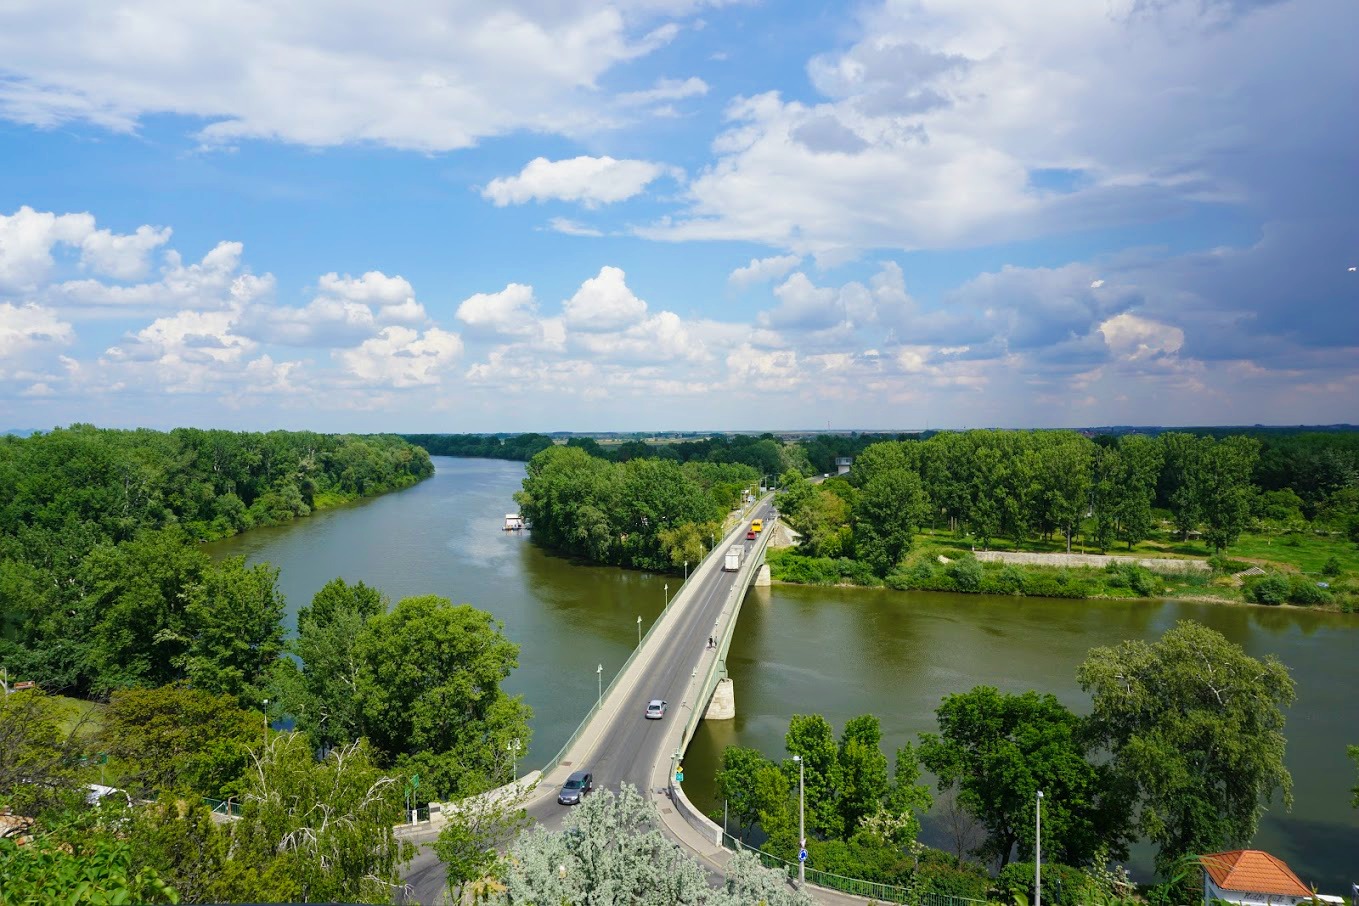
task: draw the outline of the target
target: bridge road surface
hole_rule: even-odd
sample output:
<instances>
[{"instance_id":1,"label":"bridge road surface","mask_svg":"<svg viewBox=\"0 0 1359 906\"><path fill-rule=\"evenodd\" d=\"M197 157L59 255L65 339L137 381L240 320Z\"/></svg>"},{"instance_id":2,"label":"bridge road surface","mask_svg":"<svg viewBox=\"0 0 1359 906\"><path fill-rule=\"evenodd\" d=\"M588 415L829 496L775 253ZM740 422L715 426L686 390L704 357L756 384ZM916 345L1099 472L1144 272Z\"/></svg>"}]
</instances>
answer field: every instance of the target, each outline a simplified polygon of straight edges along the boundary
<instances>
[{"instance_id":1,"label":"bridge road surface","mask_svg":"<svg viewBox=\"0 0 1359 906\"><path fill-rule=\"evenodd\" d=\"M692 677L706 651L707 641L733 589L738 574L722 571L720 563L688 591L684 604L663 616L669 623L646 644L656 643L639 681L631 684L621 680L606 699L604 707L558 767L544 776L525 808L531 819L551 831L559 831L570 808L555 801L561 785L572 770L592 771L595 788L617 791L623 782L634 786L644 795L653 787L656 766L663 760L667 771L672 752L663 750L674 721L687 722L692 709L708 705L687 699ZM405 879L415 896L405 901L432 905L441 901L445 887L444 869L429 847L423 845L406 870ZM645 704L654 697L669 702L664 720L644 719ZM756 517L772 523L772 507L768 497L741 522L743 530ZM425 843L425 834L410 839ZM432 840L438 833L430 832L427 839Z\"/></svg>"}]
</instances>

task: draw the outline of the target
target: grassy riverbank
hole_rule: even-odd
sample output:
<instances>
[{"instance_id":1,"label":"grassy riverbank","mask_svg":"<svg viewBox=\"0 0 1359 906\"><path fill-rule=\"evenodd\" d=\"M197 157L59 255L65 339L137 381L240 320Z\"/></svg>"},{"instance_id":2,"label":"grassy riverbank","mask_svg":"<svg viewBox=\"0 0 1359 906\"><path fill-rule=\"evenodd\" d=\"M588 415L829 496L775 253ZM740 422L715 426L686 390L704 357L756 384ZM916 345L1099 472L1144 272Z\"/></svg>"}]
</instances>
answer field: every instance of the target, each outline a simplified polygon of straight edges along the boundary
<instances>
[{"instance_id":1,"label":"grassy riverbank","mask_svg":"<svg viewBox=\"0 0 1359 906\"><path fill-rule=\"evenodd\" d=\"M792 584L847 585L913 590L1067 598L1098 598L1166 597L1239 603L1294 604L1352 612L1359 608L1359 547L1340 538L1301 534L1285 536L1246 535L1222 558L1210 558L1207 548L1195 542L1150 541L1135 545L1131 551L1109 551L1112 556L1164 559L1190 559L1210 564L1213 569L1194 572L1160 571L1129 563L1112 563L1105 567L1036 565L977 561L970 541L927 531L916 536L909 555L886 577L877 576L867 564L850 558L808 557L793 549L771 550L768 555L773 580ZM1025 553L1063 553L1064 545L1038 543L1024 545ZM1257 565L1266 575L1241 578L1235 575Z\"/></svg>"}]
</instances>

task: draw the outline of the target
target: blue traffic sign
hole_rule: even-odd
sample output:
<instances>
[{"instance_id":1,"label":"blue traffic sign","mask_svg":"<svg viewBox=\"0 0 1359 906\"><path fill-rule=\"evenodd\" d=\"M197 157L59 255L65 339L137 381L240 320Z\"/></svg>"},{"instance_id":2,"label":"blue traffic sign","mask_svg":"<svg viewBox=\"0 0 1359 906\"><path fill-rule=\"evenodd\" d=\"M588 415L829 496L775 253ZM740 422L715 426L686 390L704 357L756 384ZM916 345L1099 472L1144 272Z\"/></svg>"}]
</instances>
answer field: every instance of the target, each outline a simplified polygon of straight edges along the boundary
<instances>
[{"instance_id":1,"label":"blue traffic sign","mask_svg":"<svg viewBox=\"0 0 1359 906\"><path fill-rule=\"evenodd\" d=\"M675 782L683 782L684 778L684 775L682 771L676 772L675 777Z\"/></svg>"},{"instance_id":2,"label":"blue traffic sign","mask_svg":"<svg viewBox=\"0 0 1359 906\"><path fill-rule=\"evenodd\" d=\"M798 859L801 863L807 861L808 855L806 848L799 850Z\"/></svg>"}]
</instances>

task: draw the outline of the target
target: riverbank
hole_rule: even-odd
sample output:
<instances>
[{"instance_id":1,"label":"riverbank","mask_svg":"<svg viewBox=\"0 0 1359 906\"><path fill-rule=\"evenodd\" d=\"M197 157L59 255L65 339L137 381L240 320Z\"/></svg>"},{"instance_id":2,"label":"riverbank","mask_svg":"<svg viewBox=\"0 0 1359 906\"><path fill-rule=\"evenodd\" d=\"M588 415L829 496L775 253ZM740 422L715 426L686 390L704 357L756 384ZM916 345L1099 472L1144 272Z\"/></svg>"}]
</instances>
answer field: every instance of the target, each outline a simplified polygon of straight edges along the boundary
<instances>
[{"instance_id":1,"label":"riverbank","mask_svg":"<svg viewBox=\"0 0 1359 906\"><path fill-rule=\"evenodd\" d=\"M770 551L767 556L773 582L800 585L880 587L901 591L925 591L1029 597L1084 599L1167 598L1231 604L1291 605L1349 613L1359 609L1359 590L1352 579L1336 575L1331 582L1297 573L1265 570L1249 576L1251 564L1223 559L1197 560L1186 558L1167 559L1025 552L974 552L933 543L917 546L901 565L885 577L877 576L865 563L849 558L807 557L790 548ZM1052 556L1053 566L1040 562Z\"/></svg>"}]
</instances>

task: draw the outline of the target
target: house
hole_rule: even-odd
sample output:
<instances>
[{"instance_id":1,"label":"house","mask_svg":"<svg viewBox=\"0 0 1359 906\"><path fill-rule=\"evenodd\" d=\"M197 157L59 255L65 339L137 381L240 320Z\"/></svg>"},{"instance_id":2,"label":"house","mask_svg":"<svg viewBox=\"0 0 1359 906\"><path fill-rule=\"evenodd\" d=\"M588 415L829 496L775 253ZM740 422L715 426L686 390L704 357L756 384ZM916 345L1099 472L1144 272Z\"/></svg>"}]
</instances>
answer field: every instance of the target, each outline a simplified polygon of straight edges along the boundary
<instances>
[{"instance_id":1,"label":"house","mask_svg":"<svg viewBox=\"0 0 1359 906\"><path fill-rule=\"evenodd\" d=\"M1199 861L1204 869L1204 892L1205 904L1218 901L1245 906L1295 906L1300 903L1311 902L1314 893L1281 860L1263 851L1251 850L1239 850L1201 856Z\"/></svg>"}]
</instances>

